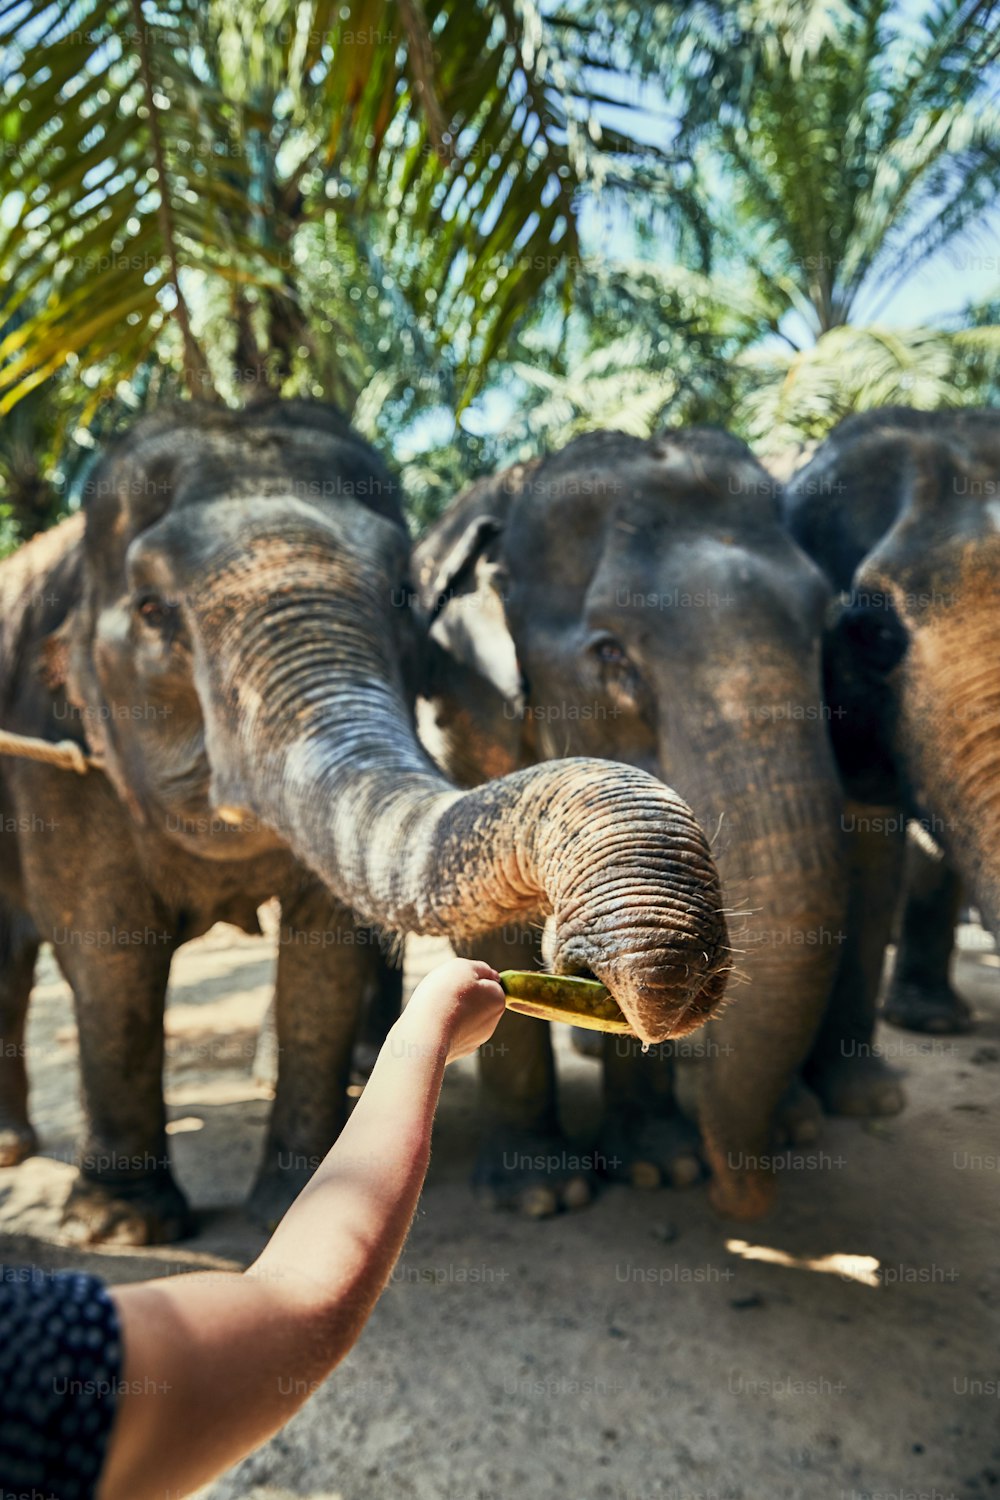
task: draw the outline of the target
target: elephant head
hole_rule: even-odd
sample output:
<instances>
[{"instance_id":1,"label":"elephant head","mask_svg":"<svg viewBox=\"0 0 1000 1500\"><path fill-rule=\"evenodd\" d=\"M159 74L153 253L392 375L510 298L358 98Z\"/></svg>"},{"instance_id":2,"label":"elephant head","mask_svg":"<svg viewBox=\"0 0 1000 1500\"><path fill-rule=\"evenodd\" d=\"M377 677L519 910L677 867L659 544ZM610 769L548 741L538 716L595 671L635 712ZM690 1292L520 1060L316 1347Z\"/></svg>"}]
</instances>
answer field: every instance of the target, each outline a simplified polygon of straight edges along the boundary
<instances>
[{"instance_id":1,"label":"elephant head","mask_svg":"<svg viewBox=\"0 0 1000 1500\"><path fill-rule=\"evenodd\" d=\"M975 892L985 918L996 932L1000 918L1000 696L995 665L1000 639L1000 415L991 411L924 412L891 407L846 420L787 486L788 523L803 545L822 563L844 602L829 633L828 693L838 712L833 729L851 790L864 802L902 803L946 853Z\"/></svg>"},{"instance_id":2,"label":"elephant head","mask_svg":"<svg viewBox=\"0 0 1000 1500\"><path fill-rule=\"evenodd\" d=\"M521 764L583 754L627 762L679 788L712 838L728 907L742 910L733 932L739 965L753 981L733 1013L740 1040L719 1063L701 1118L711 1139L713 1109L729 1110L732 1118L718 1124L714 1167L721 1177L733 1145L766 1150L770 1113L812 1038L837 961L844 889L840 845L840 792L821 699L820 642L829 586L783 529L776 484L738 440L708 429L670 432L648 441L606 431L579 437L558 454L477 485L451 509L415 554L424 598L451 650L489 671L505 706L492 742ZM479 743L479 725L446 702L432 705L429 743L446 756L458 738L466 749ZM752 1092L753 1127L741 1128L733 1115ZM495 633L498 606L507 628L505 641Z\"/></svg>"},{"instance_id":3,"label":"elephant head","mask_svg":"<svg viewBox=\"0 0 1000 1500\"><path fill-rule=\"evenodd\" d=\"M673 792L636 770L583 760L524 772L463 794L446 781L415 741L413 698L428 657L426 634L408 580L409 546L395 482L367 446L334 411L312 403L269 402L241 413L190 404L144 418L95 469L88 487L81 602L62 631L68 689L105 771L136 818L153 822L198 856L232 860L287 846L363 919L390 929L470 937L493 925L537 914L547 917L547 960L559 972L590 970L609 985L639 1035L649 1041L699 1025L722 998L728 956L719 889L708 847L690 811Z\"/></svg>"}]
</instances>

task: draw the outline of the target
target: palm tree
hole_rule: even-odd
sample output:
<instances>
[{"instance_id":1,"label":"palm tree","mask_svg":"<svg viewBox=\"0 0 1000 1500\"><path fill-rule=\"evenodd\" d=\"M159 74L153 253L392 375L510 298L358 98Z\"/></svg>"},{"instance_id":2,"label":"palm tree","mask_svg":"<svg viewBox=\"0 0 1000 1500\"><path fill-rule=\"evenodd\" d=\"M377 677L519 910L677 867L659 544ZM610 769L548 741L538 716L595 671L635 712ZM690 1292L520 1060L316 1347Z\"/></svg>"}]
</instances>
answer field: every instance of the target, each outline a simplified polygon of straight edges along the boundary
<instances>
[{"instance_id":1,"label":"palm tree","mask_svg":"<svg viewBox=\"0 0 1000 1500\"><path fill-rule=\"evenodd\" d=\"M574 305L567 320L560 319L552 307L527 326L511 350L498 380L515 409L492 443L494 455L506 462L529 457L541 447L554 447L576 434L596 428L615 428L645 437L661 426L699 422L726 423L739 393L738 359L768 328L768 310L755 299L755 288L747 276L723 288L712 279L675 265L593 256L586 259L576 282Z\"/></svg>"},{"instance_id":2,"label":"palm tree","mask_svg":"<svg viewBox=\"0 0 1000 1500\"><path fill-rule=\"evenodd\" d=\"M609 61L625 45L636 66L658 79L672 114L669 145L687 165L688 187L665 204L688 259L724 275L734 265L751 268L780 316L787 342L799 345L855 320L864 306L872 317L898 286L933 255L976 230L1000 193L1000 31L996 4L986 0L925 0L921 17L897 0L738 0L735 4L695 3L613 8L601 26L592 14L580 45Z\"/></svg>"},{"instance_id":3,"label":"palm tree","mask_svg":"<svg viewBox=\"0 0 1000 1500\"><path fill-rule=\"evenodd\" d=\"M995 322L987 326L951 328L836 327L823 335L813 346L798 350L772 343L742 352L738 361L743 388L736 412L741 431L763 454L770 456L823 437L835 423L853 412L885 405L906 405L928 410L955 405L987 405L995 403L1000 385L1000 327Z\"/></svg>"},{"instance_id":4,"label":"palm tree","mask_svg":"<svg viewBox=\"0 0 1000 1500\"><path fill-rule=\"evenodd\" d=\"M8 549L8 540L26 539L51 524L58 511L58 494L49 477L46 447L50 427L44 407L48 392L41 387L28 395L10 415L0 421L0 556Z\"/></svg>"},{"instance_id":5,"label":"palm tree","mask_svg":"<svg viewBox=\"0 0 1000 1500\"><path fill-rule=\"evenodd\" d=\"M1000 193L1000 15L988 0L924 0L922 7L889 0L713 0L646 6L585 0L558 19L575 59L609 73L639 73L661 90L661 146L677 163L670 191L642 204L656 255L667 252L710 277L717 299L750 276L758 315L758 346L735 353L733 425L765 447L821 436L845 412L895 400L925 406L987 399L996 390L1000 329L969 313L957 326L897 329L880 324L881 311L901 285L938 255L988 236Z\"/></svg>"},{"instance_id":6,"label":"palm tree","mask_svg":"<svg viewBox=\"0 0 1000 1500\"><path fill-rule=\"evenodd\" d=\"M543 283L571 275L578 253L575 197L590 149L585 90L562 91L557 57L532 0L348 0L278 0L264 8L211 0L0 0L0 43L7 47L0 96L0 183L6 206L0 226L0 258L19 318L0 335L0 414L67 364L93 393L82 419L149 358L176 358L189 393L211 397L258 384L284 389L324 333L350 327L357 288L331 266L341 301L328 329L314 328L297 273L298 236L306 225L335 220L363 257L374 242L385 252L384 291L404 303L425 332L457 349L458 403L464 402ZM230 340L224 364L214 338L198 334L223 309Z\"/></svg>"}]
</instances>

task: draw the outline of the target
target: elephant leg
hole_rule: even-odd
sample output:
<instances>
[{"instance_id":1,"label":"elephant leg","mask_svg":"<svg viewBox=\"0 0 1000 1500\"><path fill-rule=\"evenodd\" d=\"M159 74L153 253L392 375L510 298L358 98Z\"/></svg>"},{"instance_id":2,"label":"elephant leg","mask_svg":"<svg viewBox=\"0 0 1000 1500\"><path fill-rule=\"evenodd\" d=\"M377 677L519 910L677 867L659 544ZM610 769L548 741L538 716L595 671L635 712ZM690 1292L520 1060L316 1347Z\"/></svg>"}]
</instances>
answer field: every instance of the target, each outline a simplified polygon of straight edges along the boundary
<instances>
[{"instance_id":1,"label":"elephant leg","mask_svg":"<svg viewBox=\"0 0 1000 1500\"><path fill-rule=\"evenodd\" d=\"M904 902L900 913L895 962L882 1007L882 1016L893 1025L921 1033L950 1034L967 1031L971 1025L971 1009L950 985L950 968L954 947L954 931L960 912L962 893L961 881L945 858L933 855L915 839L909 839L906 853Z\"/></svg>"},{"instance_id":2,"label":"elephant leg","mask_svg":"<svg viewBox=\"0 0 1000 1500\"><path fill-rule=\"evenodd\" d=\"M828 1113L859 1117L890 1115L901 1111L906 1100L895 1073L873 1047L877 1002L886 946L889 942L903 876L906 828L898 809L846 804L850 873L850 886L847 925L837 973L824 1017L805 1070L805 1077Z\"/></svg>"},{"instance_id":3,"label":"elephant leg","mask_svg":"<svg viewBox=\"0 0 1000 1500\"><path fill-rule=\"evenodd\" d=\"M353 1065L357 1073L364 1078L370 1076L379 1052L391 1028L401 1014L403 993L403 970L401 964L394 961L386 944L373 932L372 940L376 947L377 959L371 980L363 997L358 1037L354 1048Z\"/></svg>"},{"instance_id":4,"label":"elephant leg","mask_svg":"<svg viewBox=\"0 0 1000 1500\"><path fill-rule=\"evenodd\" d=\"M352 1062L353 1072L362 1080L370 1076L379 1052L392 1026L401 1013L403 989L403 969L388 957L387 948L372 929L358 929L359 933L364 933L379 950L379 956L367 981L360 1008L360 1019ZM278 1040L274 998L262 1020L253 1066L253 1076L256 1081L274 1088L278 1077Z\"/></svg>"},{"instance_id":5,"label":"elephant leg","mask_svg":"<svg viewBox=\"0 0 1000 1500\"><path fill-rule=\"evenodd\" d=\"M778 1105L775 1120L775 1142L780 1147L795 1148L815 1144L822 1134L823 1112L819 1099L798 1075L792 1081Z\"/></svg>"},{"instance_id":6,"label":"elephant leg","mask_svg":"<svg viewBox=\"0 0 1000 1500\"><path fill-rule=\"evenodd\" d=\"M82 920L56 948L56 957L73 990L76 1004L85 1127L78 1158L79 1176L63 1211L67 1236L79 1243L151 1244L173 1242L193 1232L195 1222L186 1199L173 1178L168 1156L162 1079L164 1051L163 1008L176 935L154 919L143 924L142 917L129 912L133 928L120 934L137 940L119 946L114 924Z\"/></svg>"},{"instance_id":7,"label":"elephant leg","mask_svg":"<svg viewBox=\"0 0 1000 1500\"><path fill-rule=\"evenodd\" d=\"M263 1158L248 1204L250 1216L267 1228L273 1227L314 1172L338 1136L345 1119L351 1055L362 993L374 980L379 950L372 930L356 926L349 912L335 901L323 887L315 885L283 904L276 981L277 1082Z\"/></svg>"},{"instance_id":8,"label":"elephant leg","mask_svg":"<svg viewBox=\"0 0 1000 1500\"><path fill-rule=\"evenodd\" d=\"M702 1176L697 1128L677 1110L673 1090L673 1044L666 1043L643 1052L639 1042L628 1036L608 1035L603 1038L603 1075L604 1115L599 1141L600 1167L612 1180L626 1181L637 1187L657 1187L664 1183L677 1188L689 1186Z\"/></svg>"},{"instance_id":9,"label":"elephant leg","mask_svg":"<svg viewBox=\"0 0 1000 1500\"><path fill-rule=\"evenodd\" d=\"M0 1167L14 1166L37 1150L37 1138L28 1116L28 1080L25 1049L25 1024L39 942L30 918L0 902Z\"/></svg>"},{"instance_id":10,"label":"elephant leg","mask_svg":"<svg viewBox=\"0 0 1000 1500\"><path fill-rule=\"evenodd\" d=\"M693 1094L706 1159L711 1173L709 1193L713 1208L724 1217L747 1221L763 1217L773 1206L776 1186L771 1167L778 1113L810 1042L818 1018L806 1005L796 1014L786 1014L781 1025L776 1024L766 982L755 980L752 990L719 1025L709 1025L705 1058L693 1066L695 1081L681 1084L689 1098Z\"/></svg>"},{"instance_id":11,"label":"elephant leg","mask_svg":"<svg viewBox=\"0 0 1000 1500\"><path fill-rule=\"evenodd\" d=\"M578 1054L596 1061L603 1061L605 1054L605 1038L600 1032L575 1026L571 1028L571 1045Z\"/></svg>"},{"instance_id":12,"label":"elephant leg","mask_svg":"<svg viewBox=\"0 0 1000 1500\"><path fill-rule=\"evenodd\" d=\"M583 1207L593 1195L593 1179L590 1165L571 1149L559 1126L555 1064L549 1024L508 1011L479 1053L481 1092L487 1127L472 1178L477 1197L489 1207L515 1210L529 1217L546 1217L562 1209ZM463 951L492 965L496 970L538 968L538 935L526 929L503 929L468 944Z\"/></svg>"}]
</instances>

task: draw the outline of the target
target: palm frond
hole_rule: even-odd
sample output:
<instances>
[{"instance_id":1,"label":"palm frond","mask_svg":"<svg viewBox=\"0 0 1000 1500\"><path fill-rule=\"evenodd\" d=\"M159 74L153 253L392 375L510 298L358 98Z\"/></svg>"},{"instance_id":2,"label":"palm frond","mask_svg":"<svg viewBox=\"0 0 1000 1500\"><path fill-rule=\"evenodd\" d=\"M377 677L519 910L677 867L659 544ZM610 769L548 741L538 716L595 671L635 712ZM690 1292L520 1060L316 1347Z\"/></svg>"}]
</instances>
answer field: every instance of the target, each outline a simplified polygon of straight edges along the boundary
<instances>
[{"instance_id":1,"label":"palm frond","mask_svg":"<svg viewBox=\"0 0 1000 1500\"><path fill-rule=\"evenodd\" d=\"M826 333L810 349L789 354L772 346L743 354L739 363L750 380L736 414L736 426L765 454L779 452L796 443L821 438L841 419L853 412L897 403L931 411L942 406L975 404L987 400L1000 372L1000 325L953 331L931 328L893 329L884 327L836 328Z\"/></svg>"},{"instance_id":2,"label":"palm frond","mask_svg":"<svg viewBox=\"0 0 1000 1500\"><path fill-rule=\"evenodd\" d=\"M533 0L346 0L275 0L262 11L225 0L27 0L0 12L0 42L8 52L0 83L0 186L8 206L0 241L0 261L26 319L0 338L0 412L75 355L95 373L103 393L134 370L172 322L179 328L188 388L210 395L215 384L193 334L197 298L217 279L242 284L250 308L264 306L286 330L280 377L288 378L307 322L297 283L293 244L301 225L330 214L380 220L392 234L386 270L428 330L456 346L461 402L466 402L541 286L559 274L568 288L579 254L576 195L593 148L589 86L567 69ZM644 155L623 129L601 150Z\"/></svg>"}]
</instances>

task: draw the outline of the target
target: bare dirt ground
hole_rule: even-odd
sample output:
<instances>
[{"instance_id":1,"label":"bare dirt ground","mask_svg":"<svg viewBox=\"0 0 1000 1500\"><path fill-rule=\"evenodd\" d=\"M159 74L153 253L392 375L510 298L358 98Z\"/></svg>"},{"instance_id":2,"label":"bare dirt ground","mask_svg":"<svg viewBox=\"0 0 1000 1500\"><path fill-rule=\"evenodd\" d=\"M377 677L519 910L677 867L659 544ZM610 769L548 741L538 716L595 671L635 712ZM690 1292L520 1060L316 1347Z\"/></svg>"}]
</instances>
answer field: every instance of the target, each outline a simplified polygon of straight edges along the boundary
<instances>
[{"instance_id":1,"label":"bare dirt ground","mask_svg":"<svg viewBox=\"0 0 1000 1500\"><path fill-rule=\"evenodd\" d=\"M787 1162L779 1211L765 1225L736 1229L713 1218L702 1186L680 1194L610 1188L584 1213L536 1223L496 1216L475 1206L467 1187L476 1139L474 1067L461 1063L447 1075L428 1186L404 1257L356 1350L283 1433L205 1492L213 1500L515 1500L780 1500L974 1500L1000 1494L1000 1233L1000 960L981 946L962 957L958 985L978 1010L974 1034L931 1042L885 1028L879 1042L907 1079L910 1109L891 1123L828 1122L822 1145ZM168 1006L168 1103L177 1174L203 1215L202 1234L180 1247L84 1254L59 1246L58 1225L78 1123L75 1034L68 994L50 958L39 969L29 1037L34 1116L46 1153L0 1175L0 1252L5 1260L85 1266L115 1282L209 1266L244 1266L263 1242L238 1208L251 1180L267 1113L267 1092L251 1080L256 1029L269 995L273 958L269 944L221 927L181 952ZM598 1112L598 1069L572 1053L560 1038L566 1123L584 1143ZM417 943L409 951L411 980L441 952Z\"/></svg>"}]
</instances>

